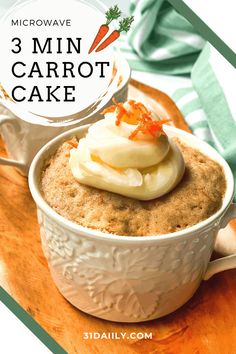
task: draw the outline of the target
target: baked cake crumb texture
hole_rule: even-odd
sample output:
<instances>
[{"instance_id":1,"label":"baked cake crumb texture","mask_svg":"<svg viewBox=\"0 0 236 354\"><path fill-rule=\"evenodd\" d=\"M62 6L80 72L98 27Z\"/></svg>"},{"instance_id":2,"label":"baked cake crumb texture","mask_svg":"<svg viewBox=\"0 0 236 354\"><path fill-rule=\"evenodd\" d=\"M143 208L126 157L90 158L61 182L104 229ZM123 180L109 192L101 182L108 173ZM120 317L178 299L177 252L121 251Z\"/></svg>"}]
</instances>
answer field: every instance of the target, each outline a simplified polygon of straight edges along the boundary
<instances>
[{"instance_id":1,"label":"baked cake crumb texture","mask_svg":"<svg viewBox=\"0 0 236 354\"><path fill-rule=\"evenodd\" d=\"M207 157L197 150L186 145L175 139L184 157L186 168L183 179L174 190L162 197L149 201L140 201L80 184L72 175L69 165L69 152L73 144L66 142L61 145L54 156L46 163L42 174L41 187L45 200L57 213L70 220L83 226L101 231L119 235L139 236L158 235L179 231L194 225L214 214L221 206L226 187L226 183L222 167L216 162Z\"/></svg>"}]
</instances>

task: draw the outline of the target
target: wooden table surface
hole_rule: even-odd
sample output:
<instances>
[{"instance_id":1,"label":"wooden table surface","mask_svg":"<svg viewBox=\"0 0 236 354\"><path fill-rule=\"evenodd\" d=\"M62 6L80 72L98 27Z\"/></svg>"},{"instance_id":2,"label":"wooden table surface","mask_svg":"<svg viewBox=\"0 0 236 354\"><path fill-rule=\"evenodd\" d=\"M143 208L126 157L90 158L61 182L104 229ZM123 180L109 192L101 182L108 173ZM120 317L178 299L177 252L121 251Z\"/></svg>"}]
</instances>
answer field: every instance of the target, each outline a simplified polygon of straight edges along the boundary
<instances>
[{"instance_id":1,"label":"wooden table surface","mask_svg":"<svg viewBox=\"0 0 236 354\"><path fill-rule=\"evenodd\" d=\"M52 280L41 248L38 224L36 218L36 208L29 191L26 178L22 177L13 167L0 166L0 173L0 285L11 294L22 307L70 354L106 354L135 353L151 354L236 354L236 270L232 270L221 273L202 283L198 291L189 302L180 309L164 318L143 323L135 324L119 324L98 319L80 312L67 302L58 292ZM137 88L152 98L153 102L157 99L167 113L173 116L175 125L184 129L188 129L183 120L181 115L169 98L161 93L133 82L132 94L136 94ZM127 336L133 332L152 333L152 339L124 339L118 340L100 339L83 339L83 332L116 332L119 336L119 332L126 332ZM0 142L0 155L4 154L3 142ZM233 224L232 231L236 230Z\"/></svg>"}]
</instances>

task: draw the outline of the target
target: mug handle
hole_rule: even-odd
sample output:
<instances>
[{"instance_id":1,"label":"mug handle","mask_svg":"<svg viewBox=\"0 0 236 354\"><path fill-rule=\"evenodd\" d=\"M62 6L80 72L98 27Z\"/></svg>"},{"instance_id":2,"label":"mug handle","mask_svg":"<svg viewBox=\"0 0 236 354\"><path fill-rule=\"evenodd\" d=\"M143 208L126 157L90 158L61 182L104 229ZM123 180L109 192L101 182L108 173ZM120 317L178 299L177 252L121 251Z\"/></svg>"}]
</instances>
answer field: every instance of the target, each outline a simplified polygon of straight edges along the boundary
<instances>
[{"instance_id":1,"label":"mug handle","mask_svg":"<svg viewBox=\"0 0 236 354\"><path fill-rule=\"evenodd\" d=\"M13 166L19 168L25 168L24 163L20 162L16 160L3 157L0 157L0 165L4 165ZM3 124L7 123L12 122L12 118L9 117L5 115L2 115L0 118L0 128Z\"/></svg>"},{"instance_id":2,"label":"mug handle","mask_svg":"<svg viewBox=\"0 0 236 354\"><path fill-rule=\"evenodd\" d=\"M222 271L231 269L236 268L236 254L235 254L228 256L217 259L213 261L209 262L206 272L203 278L203 280L207 280L213 276L213 275ZM220 228L224 228L229 222L231 220L236 217L236 204L234 203L229 206L229 207L225 215L222 219L221 223Z\"/></svg>"}]
</instances>

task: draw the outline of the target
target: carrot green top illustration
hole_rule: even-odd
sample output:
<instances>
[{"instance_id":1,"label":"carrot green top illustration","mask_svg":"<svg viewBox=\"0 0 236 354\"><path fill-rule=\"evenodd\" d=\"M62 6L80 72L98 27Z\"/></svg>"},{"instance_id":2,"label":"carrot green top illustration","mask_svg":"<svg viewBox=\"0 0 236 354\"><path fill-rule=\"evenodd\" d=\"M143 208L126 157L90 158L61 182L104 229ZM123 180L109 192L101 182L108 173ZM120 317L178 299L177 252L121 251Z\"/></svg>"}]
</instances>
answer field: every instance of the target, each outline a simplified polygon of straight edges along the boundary
<instances>
[{"instance_id":1,"label":"carrot green top illustration","mask_svg":"<svg viewBox=\"0 0 236 354\"><path fill-rule=\"evenodd\" d=\"M106 20L107 20L105 24L102 24L90 48L88 53L90 54L99 44L108 32L109 30L109 26L112 21L119 18L121 16L121 12L117 5L114 5L116 6L110 8L106 13Z\"/></svg>"},{"instance_id":2,"label":"carrot green top illustration","mask_svg":"<svg viewBox=\"0 0 236 354\"><path fill-rule=\"evenodd\" d=\"M132 23L134 19L134 17L133 16L125 18L119 21L119 28L118 30L114 30L98 47L95 51L98 52L104 49L112 43L119 38L121 32L128 32Z\"/></svg>"}]
</instances>

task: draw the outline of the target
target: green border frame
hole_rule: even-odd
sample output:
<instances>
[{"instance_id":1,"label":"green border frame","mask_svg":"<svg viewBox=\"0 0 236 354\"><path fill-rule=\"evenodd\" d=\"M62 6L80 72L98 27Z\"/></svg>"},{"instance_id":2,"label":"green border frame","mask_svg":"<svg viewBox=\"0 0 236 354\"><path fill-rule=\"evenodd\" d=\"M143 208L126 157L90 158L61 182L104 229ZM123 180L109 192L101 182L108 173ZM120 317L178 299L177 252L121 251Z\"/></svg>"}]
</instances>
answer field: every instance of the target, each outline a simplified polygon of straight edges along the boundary
<instances>
[{"instance_id":1,"label":"green border frame","mask_svg":"<svg viewBox=\"0 0 236 354\"><path fill-rule=\"evenodd\" d=\"M187 19L202 36L204 38L212 44L236 69L236 54L228 45L224 43L224 41L220 39L220 37L203 22L182 0L168 0L168 1L181 15Z\"/></svg>"},{"instance_id":2,"label":"green border frame","mask_svg":"<svg viewBox=\"0 0 236 354\"><path fill-rule=\"evenodd\" d=\"M46 347L52 351L52 353L59 354L67 354L67 352L48 334L30 315L11 297L1 286L0 289L0 300L17 318L21 320L21 321L30 331L36 335ZM33 348L32 351L33 353Z\"/></svg>"}]
</instances>

